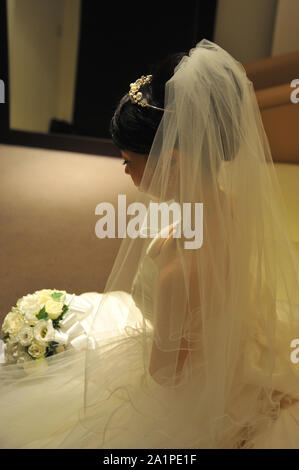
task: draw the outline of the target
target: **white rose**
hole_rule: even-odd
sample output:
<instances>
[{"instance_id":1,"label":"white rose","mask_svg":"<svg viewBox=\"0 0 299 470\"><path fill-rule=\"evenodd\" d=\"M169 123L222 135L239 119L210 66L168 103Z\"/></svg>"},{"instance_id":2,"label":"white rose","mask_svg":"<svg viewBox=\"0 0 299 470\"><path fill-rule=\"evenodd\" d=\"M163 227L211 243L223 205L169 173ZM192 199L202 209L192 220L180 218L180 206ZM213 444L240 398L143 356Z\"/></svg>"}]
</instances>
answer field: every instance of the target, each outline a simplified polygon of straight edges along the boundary
<instances>
[{"instance_id":1,"label":"white rose","mask_svg":"<svg viewBox=\"0 0 299 470\"><path fill-rule=\"evenodd\" d=\"M22 346L28 346L32 343L34 336L33 328L32 328L29 326L23 326L18 333L17 337Z\"/></svg>"},{"instance_id":2,"label":"white rose","mask_svg":"<svg viewBox=\"0 0 299 470\"><path fill-rule=\"evenodd\" d=\"M34 315L37 315L43 306L39 299L38 295L36 293L34 294L29 294L23 297L17 301L17 308L26 316L30 317Z\"/></svg>"},{"instance_id":3,"label":"white rose","mask_svg":"<svg viewBox=\"0 0 299 470\"><path fill-rule=\"evenodd\" d=\"M17 313L22 314L22 312L15 306L14 305L11 309L11 311Z\"/></svg>"},{"instance_id":4,"label":"white rose","mask_svg":"<svg viewBox=\"0 0 299 470\"><path fill-rule=\"evenodd\" d=\"M48 343L48 342L53 340L54 338L55 333L51 320L45 321L47 320L40 320L33 330L36 341L43 344Z\"/></svg>"},{"instance_id":5,"label":"white rose","mask_svg":"<svg viewBox=\"0 0 299 470\"><path fill-rule=\"evenodd\" d=\"M11 334L8 340L10 344L14 344L18 343L18 340L17 335Z\"/></svg>"},{"instance_id":6,"label":"white rose","mask_svg":"<svg viewBox=\"0 0 299 470\"><path fill-rule=\"evenodd\" d=\"M26 314L28 315L25 315L26 324L29 326L33 327L38 324L39 320L36 315L30 314Z\"/></svg>"},{"instance_id":7,"label":"white rose","mask_svg":"<svg viewBox=\"0 0 299 470\"><path fill-rule=\"evenodd\" d=\"M20 355L22 355L24 352L24 348L18 343L11 343L10 341L6 344L5 351L5 356L6 362L11 364L16 362Z\"/></svg>"},{"instance_id":8,"label":"white rose","mask_svg":"<svg viewBox=\"0 0 299 470\"><path fill-rule=\"evenodd\" d=\"M48 300L46 304L45 305L45 309L51 319L56 319L61 315L63 308L63 303L58 301L52 300Z\"/></svg>"},{"instance_id":9,"label":"white rose","mask_svg":"<svg viewBox=\"0 0 299 470\"><path fill-rule=\"evenodd\" d=\"M11 335L17 335L17 334L22 327L26 325L25 324L24 318L21 313L15 311L13 312L9 312L6 316L3 323L2 328L2 329L4 333L8 333Z\"/></svg>"},{"instance_id":10,"label":"white rose","mask_svg":"<svg viewBox=\"0 0 299 470\"><path fill-rule=\"evenodd\" d=\"M52 299L52 293L55 292L51 289L41 289L43 290L36 291L35 294L36 294L38 298L40 303L43 305L45 305L45 304L48 300Z\"/></svg>"},{"instance_id":11,"label":"white rose","mask_svg":"<svg viewBox=\"0 0 299 470\"><path fill-rule=\"evenodd\" d=\"M37 342L33 342L28 349L28 354L34 358L38 358L43 357L46 351L46 346L43 344Z\"/></svg>"}]
</instances>

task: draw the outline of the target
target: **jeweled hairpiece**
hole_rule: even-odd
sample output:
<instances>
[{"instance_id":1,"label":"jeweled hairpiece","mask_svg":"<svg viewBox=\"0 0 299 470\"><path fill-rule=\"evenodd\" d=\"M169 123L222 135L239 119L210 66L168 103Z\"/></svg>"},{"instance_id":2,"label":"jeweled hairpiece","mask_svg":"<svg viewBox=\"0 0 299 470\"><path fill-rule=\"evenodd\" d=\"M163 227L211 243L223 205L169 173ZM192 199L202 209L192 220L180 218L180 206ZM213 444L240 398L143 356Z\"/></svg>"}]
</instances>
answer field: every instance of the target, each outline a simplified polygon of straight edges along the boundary
<instances>
[{"instance_id":1,"label":"jeweled hairpiece","mask_svg":"<svg viewBox=\"0 0 299 470\"><path fill-rule=\"evenodd\" d=\"M130 84L130 89L129 94L131 101L132 102L141 106L146 107L151 107L160 110L164 111L164 109L151 105L147 102L146 98L143 97L142 92L139 91L140 87L145 84L150 82L152 78L152 75L148 75L146 76L142 75L136 82Z\"/></svg>"}]
</instances>

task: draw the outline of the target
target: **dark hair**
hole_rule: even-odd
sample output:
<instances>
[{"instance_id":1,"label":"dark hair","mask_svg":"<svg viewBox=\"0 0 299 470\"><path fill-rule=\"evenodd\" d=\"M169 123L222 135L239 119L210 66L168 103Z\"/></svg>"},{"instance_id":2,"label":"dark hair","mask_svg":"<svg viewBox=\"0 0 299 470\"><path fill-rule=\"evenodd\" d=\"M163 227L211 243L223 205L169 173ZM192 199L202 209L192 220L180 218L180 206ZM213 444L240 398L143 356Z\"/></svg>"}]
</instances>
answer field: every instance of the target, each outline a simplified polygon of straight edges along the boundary
<instances>
[{"instance_id":1,"label":"dark hair","mask_svg":"<svg viewBox=\"0 0 299 470\"><path fill-rule=\"evenodd\" d=\"M153 140L163 115L163 111L147 107L132 103L127 92L121 99L117 107L111 120L109 130L113 141L119 149L126 150L141 154L148 155L152 146ZM165 91L165 84L173 75L175 68L186 54L184 51L180 53L174 53L161 60L154 65L151 70L152 80L141 87L142 94L146 99L149 104L162 108L164 108Z\"/></svg>"},{"instance_id":2,"label":"dark hair","mask_svg":"<svg viewBox=\"0 0 299 470\"><path fill-rule=\"evenodd\" d=\"M115 144L119 149L126 150L145 155L149 154L157 130L163 115L163 111L158 110L148 107L143 107L137 104L131 102L127 92L121 99L110 122L110 133ZM226 162L234 159L240 146L240 137L235 129L241 117L241 103L243 95L241 85L232 70L227 67L225 67L230 80L237 92L235 96L237 113L237 117L234 116L234 121L230 115L230 110L225 104L215 100L212 93L210 96L211 102L210 112L212 120L219 130L223 149L223 157ZM166 58L156 63L153 67L151 73L153 77L150 83L147 83L141 87L142 94L147 99L148 103L164 109L165 89L165 83L172 77L175 68L186 54L182 52L168 55ZM211 172L209 159L204 159L204 162L207 172ZM224 129L222 119L226 120L226 126ZM205 139L203 145L208 145ZM220 162L214 162L219 166ZM227 126L230 121L231 125Z\"/></svg>"}]
</instances>

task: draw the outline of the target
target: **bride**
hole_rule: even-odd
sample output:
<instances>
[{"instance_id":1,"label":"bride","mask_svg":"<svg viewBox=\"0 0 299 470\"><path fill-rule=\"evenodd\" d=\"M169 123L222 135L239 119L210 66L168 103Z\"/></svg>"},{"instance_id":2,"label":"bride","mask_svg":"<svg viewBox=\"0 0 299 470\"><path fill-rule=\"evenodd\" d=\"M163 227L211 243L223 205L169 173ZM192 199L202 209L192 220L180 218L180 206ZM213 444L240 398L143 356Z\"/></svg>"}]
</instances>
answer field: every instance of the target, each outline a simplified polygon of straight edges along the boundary
<instances>
[{"instance_id":1,"label":"bride","mask_svg":"<svg viewBox=\"0 0 299 470\"><path fill-rule=\"evenodd\" d=\"M141 77L133 83L118 105L111 122L111 135L122 154L126 171L139 191L128 220L119 220L119 227L131 234L124 237L103 293L90 292L78 296L91 306L85 317L79 319L88 331L88 343L83 350L70 349L47 358L47 367L26 372L19 364L1 366L0 415L1 424L0 441L2 448L212 448L299 447L299 370L291 359L291 341L299 335L298 284L294 253L284 227L284 205L252 84L242 65L215 43L204 39L187 53L172 54L153 68L151 75ZM202 239L199 247L191 243L198 235Z\"/></svg>"}]
</instances>

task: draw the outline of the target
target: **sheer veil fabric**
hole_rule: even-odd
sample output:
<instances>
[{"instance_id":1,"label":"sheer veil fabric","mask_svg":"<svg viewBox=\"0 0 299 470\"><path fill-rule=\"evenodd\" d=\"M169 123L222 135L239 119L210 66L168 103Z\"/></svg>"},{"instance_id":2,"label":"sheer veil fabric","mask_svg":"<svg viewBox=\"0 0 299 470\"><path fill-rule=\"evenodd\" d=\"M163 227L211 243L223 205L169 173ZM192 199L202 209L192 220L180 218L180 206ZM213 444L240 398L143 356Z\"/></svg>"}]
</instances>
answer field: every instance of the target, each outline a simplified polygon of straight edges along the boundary
<instances>
[{"instance_id":1,"label":"sheer veil fabric","mask_svg":"<svg viewBox=\"0 0 299 470\"><path fill-rule=\"evenodd\" d=\"M164 112L150 151L134 208L127 218L127 227L136 227L135 237L124 237L89 331L94 346L79 354L68 352L50 357L48 374L59 377L67 371L76 390L72 412L65 419L65 428L51 437L45 436L44 447L85 448L250 448L278 416L282 407L299 398L299 371L290 359L290 342L299 335L298 280L293 248L287 236L285 209L253 87L242 65L215 43L203 39L183 57L165 86ZM127 313L122 332L103 338L99 323L115 291L128 294ZM56 388L58 412L69 399L60 387ZM170 214L170 221L152 215L158 206ZM136 280L144 268L148 276L136 285ZM28 386L38 379L29 377Z\"/></svg>"},{"instance_id":2,"label":"sheer veil fabric","mask_svg":"<svg viewBox=\"0 0 299 470\"><path fill-rule=\"evenodd\" d=\"M142 203L150 210L151 202L175 205L181 209L181 238L171 237L160 252L152 254L158 273L153 282L154 296L151 327L144 323L131 331L129 322L126 338L109 346L109 352L88 351L86 357L84 416L87 432L98 433L108 447L123 443L129 446L234 448L253 446L255 436L265 431L288 397L299 398L299 375L290 359L290 341L299 334L298 283L293 248L288 240L284 226L285 210L273 164L270 148L263 126L252 83L247 77L243 66L215 43L203 39L182 59L165 88L165 110L148 158L136 203ZM131 290L137 267L149 243L149 238L124 238L105 291ZM101 387L103 362L105 357L112 404L114 392L121 397L107 420L107 429L104 437L101 420L106 414L108 399L99 396L98 391ZM195 203L203 203L203 244L198 248L187 249L186 244L190 239L184 224L193 228L196 220ZM146 311L146 283L139 293L140 312ZM110 372L109 361L127 372L117 377L117 371ZM183 217L184 203L191 203L191 215ZM279 300L284 301L285 318L280 317ZM105 298L96 315L105 307ZM149 227L148 217L143 225Z\"/></svg>"}]
</instances>

